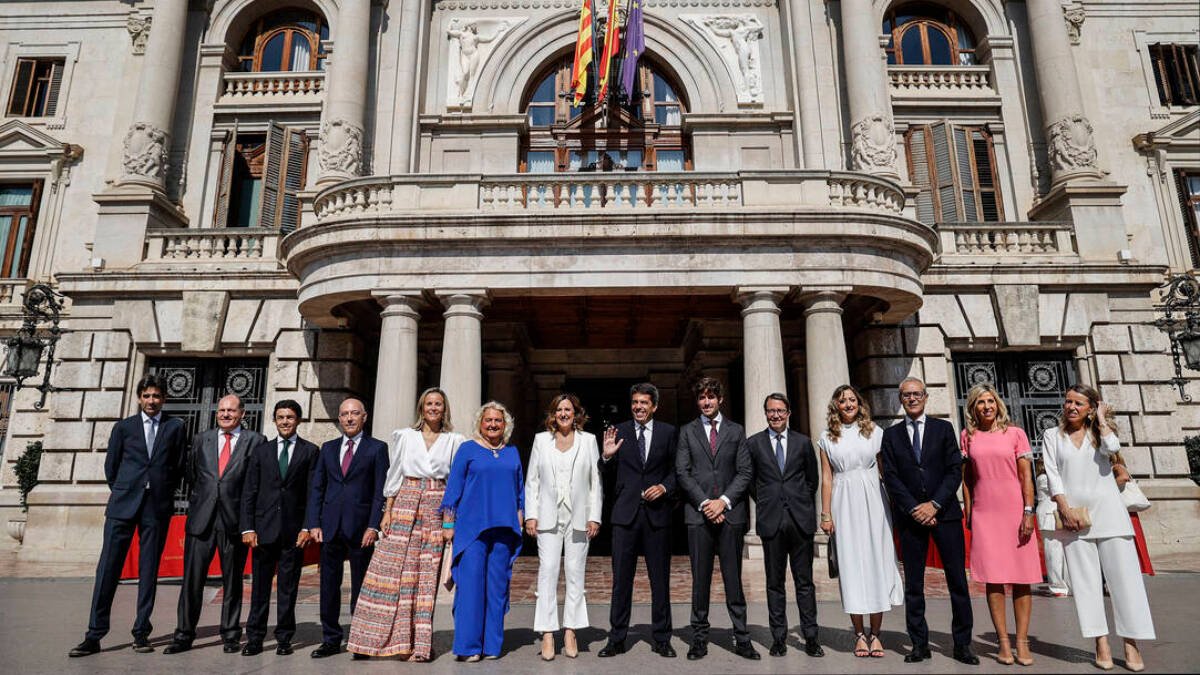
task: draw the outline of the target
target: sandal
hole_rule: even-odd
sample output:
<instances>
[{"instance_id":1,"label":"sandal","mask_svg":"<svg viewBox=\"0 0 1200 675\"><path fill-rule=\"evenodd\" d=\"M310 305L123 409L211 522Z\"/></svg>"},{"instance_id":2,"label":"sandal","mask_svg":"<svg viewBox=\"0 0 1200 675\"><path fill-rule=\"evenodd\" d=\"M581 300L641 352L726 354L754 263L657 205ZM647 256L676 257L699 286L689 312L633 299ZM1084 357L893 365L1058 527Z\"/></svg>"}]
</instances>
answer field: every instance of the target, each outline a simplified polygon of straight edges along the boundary
<instances>
[{"instance_id":1,"label":"sandal","mask_svg":"<svg viewBox=\"0 0 1200 675\"><path fill-rule=\"evenodd\" d=\"M854 651L853 653L855 657L862 658L870 656L870 651L867 642L868 639L865 633L860 632L855 633L856 639ZM863 646L859 647L860 642Z\"/></svg>"},{"instance_id":2,"label":"sandal","mask_svg":"<svg viewBox=\"0 0 1200 675\"><path fill-rule=\"evenodd\" d=\"M870 637L870 643L871 647L869 655L873 658L882 658L886 655L882 644L877 635L872 634ZM878 644L878 647L874 646Z\"/></svg>"}]
</instances>

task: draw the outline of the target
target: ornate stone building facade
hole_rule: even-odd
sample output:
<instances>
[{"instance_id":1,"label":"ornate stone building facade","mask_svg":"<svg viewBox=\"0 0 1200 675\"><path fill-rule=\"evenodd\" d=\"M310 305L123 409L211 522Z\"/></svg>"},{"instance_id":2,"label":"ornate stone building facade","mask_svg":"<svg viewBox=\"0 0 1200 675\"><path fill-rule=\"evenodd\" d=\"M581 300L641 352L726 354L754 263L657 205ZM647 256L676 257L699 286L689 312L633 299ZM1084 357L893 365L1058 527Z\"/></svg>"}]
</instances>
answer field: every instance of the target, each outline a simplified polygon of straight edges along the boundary
<instances>
[{"instance_id":1,"label":"ornate stone building facade","mask_svg":"<svg viewBox=\"0 0 1200 675\"><path fill-rule=\"evenodd\" d=\"M822 429L828 395L843 381L861 386L881 420L899 416L894 387L908 374L929 382L931 412L957 423L966 388L984 378L999 383L1030 436L1054 420L1064 386L1095 383L1118 412L1125 457L1156 506L1143 518L1153 551L1200 548L1200 491L1189 480L1183 437L1200 431L1200 405L1180 402L1167 338L1149 324L1164 276L1200 266L1196 221L1200 200L1197 6L1181 1L1049 0L645 0L646 49L628 105L570 107L565 98L579 7L574 0L64 0L5 3L1 10L0 232L6 233L0 294L0 330L15 331L23 289L48 281L70 299L49 402L41 411L30 389L12 395L0 484L0 516L19 514L13 462L31 440L45 447L20 554L26 560L91 560L97 554L104 501L103 456L111 426L135 409L133 383L147 369L167 376L174 411L202 430L225 390L243 395L255 425L279 398L297 398L309 418L301 433L317 440L332 436L337 403L350 392L368 399L376 431L407 423L419 389L441 383L461 424L484 397L510 403L528 442L550 397L564 388L579 392L597 422L624 417L628 383L649 378L664 391L660 417L680 421L694 413L688 385L703 372L729 383L729 412L757 432L765 393L785 389L796 403L795 427Z\"/></svg>"}]
</instances>

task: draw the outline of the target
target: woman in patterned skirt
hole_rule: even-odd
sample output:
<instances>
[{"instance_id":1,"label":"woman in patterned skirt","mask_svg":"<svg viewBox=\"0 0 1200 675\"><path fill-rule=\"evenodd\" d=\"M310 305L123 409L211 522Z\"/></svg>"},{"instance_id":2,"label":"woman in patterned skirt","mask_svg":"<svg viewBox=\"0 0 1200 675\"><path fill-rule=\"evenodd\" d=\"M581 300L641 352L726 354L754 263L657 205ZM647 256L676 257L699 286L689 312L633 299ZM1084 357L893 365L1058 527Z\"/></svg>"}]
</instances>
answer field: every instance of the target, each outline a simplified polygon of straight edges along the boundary
<instances>
[{"instance_id":1,"label":"woman in patterned skirt","mask_svg":"<svg viewBox=\"0 0 1200 675\"><path fill-rule=\"evenodd\" d=\"M443 390L432 388L423 392L418 400L416 421L411 428L394 431L392 436L391 463L384 489L387 501L380 527L382 534L370 563L352 620L347 650L357 658L376 656L397 656L423 662L432 659L432 619L445 544L439 507L444 495L446 479L456 452L464 437L452 431L449 403Z\"/></svg>"}]
</instances>

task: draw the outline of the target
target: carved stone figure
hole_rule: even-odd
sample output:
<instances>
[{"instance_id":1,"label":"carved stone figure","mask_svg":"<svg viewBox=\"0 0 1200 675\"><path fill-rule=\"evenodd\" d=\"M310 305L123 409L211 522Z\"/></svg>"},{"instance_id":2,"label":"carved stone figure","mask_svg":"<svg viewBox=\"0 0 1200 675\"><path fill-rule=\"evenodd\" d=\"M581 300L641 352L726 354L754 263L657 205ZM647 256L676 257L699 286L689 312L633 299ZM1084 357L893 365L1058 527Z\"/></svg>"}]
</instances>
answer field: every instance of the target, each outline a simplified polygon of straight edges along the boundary
<instances>
[{"instance_id":1,"label":"carved stone figure","mask_svg":"<svg viewBox=\"0 0 1200 675\"><path fill-rule=\"evenodd\" d=\"M876 114L860 120L851 127L851 165L854 170L871 172L884 171L894 173L897 155L895 147L895 132L891 119L881 114Z\"/></svg>"},{"instance_id":2,"label":"carved stone figure","mask_svg":"<svg viewBox=\"0 0 1200 675\"><path fill-rule=\"evenodd\" d=\"M152 20L152 16L139 17L131 15L127 18L127 22L126 26L132 41L132 48L133 54L138 55L144 54L150 31Z\"/></svg>"},{"instance_id":3,"label":"carved stone figure","mask_svg":"<svg viewBox=\"0 0 1200 675\"><path fill-rule=\"evenodd\" d=\"M1050 125L1048 130L1049 142L1049 158L1055 171L1065 171L1096 170L1097 153L1094 142L1092 125L1083 115L1077 114L1062 119Z\"/></svg>"},{"instance_id":4,"label":"carved stone figure","mask_svg":"<svg viewBox=\"0 0 1200 675\"><path fill-rule=\"evenodd\" d=\"M761 97L761 79L756 42L763 38L764 26L754 15L741 15L739 16L722 16L710 17L705 23L715 36L728 39L737 57L738 68L752 98Z\"/></svg>"},{"instance_id":5,"label":"carved stone figure","mask_svg":"<svg viewBox=\"0 0 1200 675\"><path fill-rule=\"evenodd\" d=\"M163 183L168 159L168 133L148 123L138 122L131 126L124 139L123 168L126 175L152 180L159 183Z\"/></svg>"},{"instance_id":6,"label":"carved stone figure","mask_svg":"<svg viewBox=\"0 0 1200 675\"><path fill-rule=\"evenodd\" d=\"M321 140L318 157L322 174L343 174L354 176L361 175L363 155L363 130L346 119L334 119L324 123L321 130Z\"/></svg>"},{"instance_id":7,"label":"carved stone figure","mask_svg":"<svg viewBox=\"0 0 1200 675\"><path fill-rule=\"evenodd\" d=\"M480 66L480 54L479 45L489 43L501 36L508 28L507 22L501 21L493 34L480 34L478 24L474 22L462 24L457 20L452 20L448 29L448 38L458 40L458 71L455 83L460 101L464 103L469 100L467 96L469 88Z\"/></svg>"},{"instance_id":8,"label":"carved stone figure","mask_svg":"<svg viewBox=\"0 0 1200 675\"><path fill-rule=\"evenodd\" d=\"M1063 7L1064 18L1066 22L1069 40L1072 45L1079 45L1081 38L1081 28L1086 18L1086 13L1082 4L1077 2Z\"/></svg>"}]
</instances>

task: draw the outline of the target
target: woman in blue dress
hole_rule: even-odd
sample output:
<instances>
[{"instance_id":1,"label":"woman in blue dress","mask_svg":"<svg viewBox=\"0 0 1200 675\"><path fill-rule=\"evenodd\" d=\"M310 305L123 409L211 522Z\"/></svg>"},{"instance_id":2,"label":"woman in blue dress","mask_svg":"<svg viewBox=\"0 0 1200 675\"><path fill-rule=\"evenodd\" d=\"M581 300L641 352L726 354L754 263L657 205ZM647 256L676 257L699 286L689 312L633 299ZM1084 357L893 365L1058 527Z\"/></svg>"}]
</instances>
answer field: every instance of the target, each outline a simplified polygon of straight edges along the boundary
<instances>
[{"instance_id":1,"label":"woman in blue dress","mask_svg":"<svg viewBox=\"0 0 1200 675\"><path fill-rule=\"evenodd\" d=\"M455 629L452 650L460 661L477 661L481 658L497 658L501 655L504 616L509 608L509 590L513 563L521 548L521 526L524 506L523 471L517 447L508 444L514 420L504 405L493 401L484 404L476 415L474 439L461 444L452 465L442 505L444 538L453 542L451 573L456 588L453 609Z\"/></svg>"}]
</instances>

